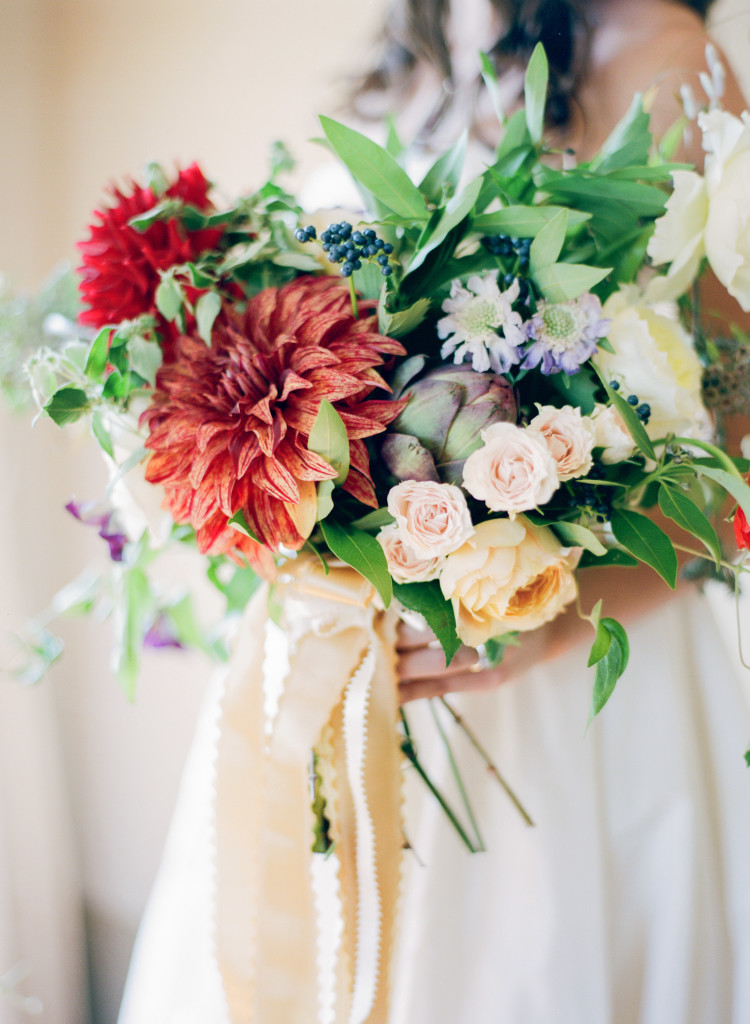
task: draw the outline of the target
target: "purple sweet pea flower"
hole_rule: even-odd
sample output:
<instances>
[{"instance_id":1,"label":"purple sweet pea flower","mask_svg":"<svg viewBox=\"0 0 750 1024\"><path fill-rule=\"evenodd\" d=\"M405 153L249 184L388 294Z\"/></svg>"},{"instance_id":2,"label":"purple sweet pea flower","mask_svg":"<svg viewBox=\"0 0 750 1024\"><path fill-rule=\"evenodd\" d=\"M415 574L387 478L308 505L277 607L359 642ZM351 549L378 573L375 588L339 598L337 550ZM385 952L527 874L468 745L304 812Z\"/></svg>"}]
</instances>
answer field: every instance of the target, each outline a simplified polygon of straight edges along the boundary
<instances>
[{"instance_id":1,"label":"purple sweet pea flower","mask_svg":"<svg viewBox=\"0 0 750 1024\"><path fill-rule=\"evenodd\" d=\"M95 527L100 537L108 544L110 558L114 561L122 561L124 548L128 541L127 536L116 528L116 517L114 512L98 510L96 504L92 502L78 502L71 500L65 506L66 510L79 521L86 525Z\"/></svg>"},{"instance_id":2,"label":"purple sweet pea flower","mask_svg":"<svg viewBox=\"0 0 750 1024\"><path fill-rule=\"evenodd\" d=\"M184 649L184 645L179 640L172 624L168 618L163 612L159 612L144 636L143 642L144 648L158 649L169 648Z\"/></svg>"},{"instance_id":3,"label":"purple sweet pea flower","mask_svg":"<svg viewBox=\"0 0 750 1024\"><path fill-rule=\"evenodd\" d=\"M599 339L606 336L610 324L609 320L602 318L602 308L599 298L589 292L573 300L555 304L542 301L538 305L537 311L526 326L529 342L521 366L525 369L533 368L541 364L541 372L545 375L562 372L572 375L578 372L582 364L595 354Z\"/></svg>"}]
</instances>

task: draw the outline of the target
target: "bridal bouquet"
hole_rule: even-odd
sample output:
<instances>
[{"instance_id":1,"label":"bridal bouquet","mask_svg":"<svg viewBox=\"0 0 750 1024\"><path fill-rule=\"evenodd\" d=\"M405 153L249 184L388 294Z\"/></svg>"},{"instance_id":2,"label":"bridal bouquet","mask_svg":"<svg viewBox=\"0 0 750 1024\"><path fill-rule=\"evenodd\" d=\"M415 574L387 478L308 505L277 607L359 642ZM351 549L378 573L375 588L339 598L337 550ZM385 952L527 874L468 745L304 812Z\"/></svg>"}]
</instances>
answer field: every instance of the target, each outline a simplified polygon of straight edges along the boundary
<instances>
[{"instance_id":1,"label":"bridal bouquet","mask_svg":"<svg viewBox=\"0 0 750 1024\"><path fill-rule=\"evenodd\" d=\"M175 544L195 546L233 610L245 604L258 577L268 581L247 622L256 629L262 600L282 623L302 663L284 681L282 702L301 708L289 730L304 760L314 748L314 797L325 802L330 836L352 873L360 921L352 999L364 1021L377 1003L378 957L387 959L389 919L382 841L400 850L398 781L379 818L367 773L398 779L398 748L417 761L408 732L395 741L394 609L421 615L451 660L463 642L489 662L576 600L578 576L594 566L647 564L674 589L680 551L708 560L719 571L740 571L724 558L712 518L729 498L739 545L750 548L748 466L717 445L702 386L724 357L698 319L696 282L707 263L744 309L750 309L749 210L740 190L750 153L750 124L715 108L699 116L707 155L705 176L669 161L669 139L656 152L638 99L595 159L566 170L542 140L547 61L539 49L527 70L525 107L506 122L501 144L481 174L463 183L464 136L416 182L405 172L395 140L385 149L340 123L321 117L326 146L351 174L362 196L362 210L305 213L277 177L226 210L215 207L207 179L195 164L171 176L152 165L146 183L117 188L80 246L81 337L33 356L28 369L41 406L60 426L85 420L112 468L111 508L71 508L100 530L118 564L124 678L131 687L141 641L194 642L200 632L184 604L160 607L148 574L157 550ZM268 720L258 708L246 768L266 776L270 801L256 832L276 835L301 808L298 781L284 782L285 746L269 753ZM593 715L603 708L629 659L626 631L599 603L583 614L592 622ZM241 914L237 857L219 852L219 887L226 885L225 912ZM378 919L380 945L368 946L361 922ZM368 716L382 689L391 690L376 728ZM346 818L351 808L358 824L349 862ZM265 884L259 868L253 892L262 903ZM362 628L354 648L341 639ZM255 654L257 689L265 683Z\"/></svg>"}]
</instances>

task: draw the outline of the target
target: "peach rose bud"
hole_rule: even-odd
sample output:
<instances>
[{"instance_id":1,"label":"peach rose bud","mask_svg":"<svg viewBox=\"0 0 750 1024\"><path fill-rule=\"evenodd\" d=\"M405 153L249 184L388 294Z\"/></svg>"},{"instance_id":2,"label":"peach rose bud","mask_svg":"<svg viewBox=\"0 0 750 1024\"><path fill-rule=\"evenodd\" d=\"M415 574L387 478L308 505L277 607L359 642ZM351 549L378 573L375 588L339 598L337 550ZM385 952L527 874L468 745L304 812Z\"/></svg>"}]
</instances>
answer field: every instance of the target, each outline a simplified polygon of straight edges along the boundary
<instances>
[{"instance_id":1,"label":"peach rose bud","mask_svg":"<svg viewBox=\"0 0 750 1024\"><path fill-rule=\"evenodd\" d=\"M469 456L464 467L463 483L466 489L476 498L485 502L489 510L508 513L513 517L516 513L532 509L547 502L559 486L557 465L543 436L537 431L507 423L496 423L481 433L485 445Z\"/></svg>"},{"instance_id":2,"label":"peach rose bud","mask_svg":"<svg viewBox=\"0 0 750 1024\"><path fill-rule=\"evenodd\" d=\"M437 578L445 561L445 556L438 556L431 558L420 558L414 555L410 549L403 544L399 527L395 523L383 528L377 537L384 551L389 571L395 582L403 584L417 582L427 582Z\"/></svg>"},{"instance_id":3,"label":"peach rose bud","mask_svg":"<svg viewBox=\"0 0 750 1024\"><path fill-rule=\"evenodd\" d=\"M529 422L529 429L537 431L543 436L556 463L558 478L561 482L585 475L593 465L592 451L595 441L595 433L594 426L590 418L582 415L580 409L569 405L559 408L550 405L544 406L538 405L538 414Z\"/></svg>"},{"instance_id":4,"label":"peach rose bud","mask_svg":"<svg viewBox=\"0 0 750 1024\"><path fill-rule=\"evenodd\" d=\"M402 543L419 559L430 559L455 551L473 534L473 528L465 497L459 487L449 484L414 480L400 483L391 489L388 496L388 510L396 521Z\"/></svg>"}]
</instances>

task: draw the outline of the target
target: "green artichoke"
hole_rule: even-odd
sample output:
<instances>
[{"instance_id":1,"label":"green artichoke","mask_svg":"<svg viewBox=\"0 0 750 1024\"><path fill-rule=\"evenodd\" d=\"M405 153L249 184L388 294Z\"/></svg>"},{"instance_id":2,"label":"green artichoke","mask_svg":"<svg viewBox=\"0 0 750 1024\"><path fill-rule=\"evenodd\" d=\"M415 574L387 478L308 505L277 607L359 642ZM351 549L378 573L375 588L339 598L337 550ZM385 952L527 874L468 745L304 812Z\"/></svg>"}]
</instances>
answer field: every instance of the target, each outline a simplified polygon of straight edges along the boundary
<instances>
[{"instance_id":1,"label":"green artichoke","mask_svg":"<svg viewBox=\"0 0 750 1024\"><path fill-rule=\"evenodd\" d=\"M518 411L517 401L512 387L504 377L493 372L477 372L468 364L439 367L405 383L399 381L395 397L408 398L408 404L388 429L381 443L382 456L391 473L399 480L426 480L461 484L464 461L482 444L481 432L495 422L516 422ZM415 359L411 366L421 368L422 360Z\"/></svg>"}]
</instances>

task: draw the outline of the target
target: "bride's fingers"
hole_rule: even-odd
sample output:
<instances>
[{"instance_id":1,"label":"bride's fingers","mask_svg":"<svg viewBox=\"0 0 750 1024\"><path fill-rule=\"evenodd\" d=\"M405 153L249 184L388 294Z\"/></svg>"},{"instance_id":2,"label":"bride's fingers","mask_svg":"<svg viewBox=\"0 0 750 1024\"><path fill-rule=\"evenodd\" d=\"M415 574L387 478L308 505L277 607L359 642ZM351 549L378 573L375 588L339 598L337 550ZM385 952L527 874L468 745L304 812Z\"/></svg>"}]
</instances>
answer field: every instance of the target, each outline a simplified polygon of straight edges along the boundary
<instances>
[{"instance_id":1,"label":"bride's fingers","mask_svg":"<svg viewBox=\"0 0 750 1024\"><path fill-rule=\"evenodd\" d=\"M422 628L416 628L403 621L399 624L396 647L398 651L413 649L437 644L438 643L433 632Z\"/></svg>"},{"instance_id":2,"label":"bride's fingers","mask_svg":"<svg viewBox=\"0 0 750 1024\"><path fill-rule=\"evenodd\" d=\"M407 682L412 680L445 676L452 679L457 675L471 671L473 666L479 664L477 652L470 648L461 647L452 660L450 665L446 667L445 656L440 646L430 645L412 649L401 649L398 661L398 675L401 680Z\"/></svg>"},{"instance_id":3,"label":"bride's fingers","mask_svg":"<svg viewBox=\"0 0 750 1024\"><path fill-rule=\"evenodd\" d=\"M452 675L443 674L425 678L403 679L399 682L399 700L401 704L420 699L438 697L448 694L469 691L478 691L494 689L506 680L507 676L500 666L476 672L464 670Z\"/></svg>"}]
</instances>

